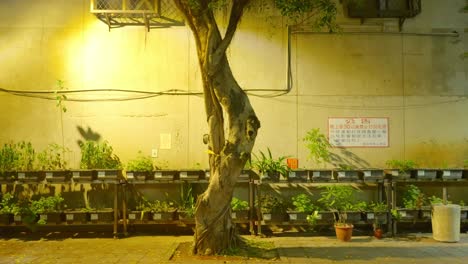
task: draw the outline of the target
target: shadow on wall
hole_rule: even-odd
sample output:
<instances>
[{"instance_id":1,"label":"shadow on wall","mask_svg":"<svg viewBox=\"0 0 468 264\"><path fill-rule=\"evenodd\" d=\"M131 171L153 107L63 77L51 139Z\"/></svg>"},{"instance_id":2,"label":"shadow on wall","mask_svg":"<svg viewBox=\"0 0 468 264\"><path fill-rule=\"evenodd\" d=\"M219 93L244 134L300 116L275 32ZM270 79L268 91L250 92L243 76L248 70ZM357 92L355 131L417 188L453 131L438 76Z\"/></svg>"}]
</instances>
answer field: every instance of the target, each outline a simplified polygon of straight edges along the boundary
<instances>
[{"instance_id":1,"label":"shadow on wall","mask_svg":"<svg viewBox=\"0 0 468 264\"><path fill-rule=\"evenodd\" d=\"M330 153L330 163L337 168L349 169L360 168L369 168L370 164L365 160L354 153L345 148L340 148L340 153Z\"/></svg>"},{"instance_id":2,"label":"shadow on wall","mask_svg":"<svg viewBox=\"0 0 468 264\"><path fill-rule=\"evenodd\" d=\"M101 139L101 135L98 133L94 131L88 126L86 130L81 126L77 126L77 129L80 134L80 136L83 138L78 140L77 141L78 146L81 146L84 142L89 141L98 141Z\"/></svg>"}]
</instances>

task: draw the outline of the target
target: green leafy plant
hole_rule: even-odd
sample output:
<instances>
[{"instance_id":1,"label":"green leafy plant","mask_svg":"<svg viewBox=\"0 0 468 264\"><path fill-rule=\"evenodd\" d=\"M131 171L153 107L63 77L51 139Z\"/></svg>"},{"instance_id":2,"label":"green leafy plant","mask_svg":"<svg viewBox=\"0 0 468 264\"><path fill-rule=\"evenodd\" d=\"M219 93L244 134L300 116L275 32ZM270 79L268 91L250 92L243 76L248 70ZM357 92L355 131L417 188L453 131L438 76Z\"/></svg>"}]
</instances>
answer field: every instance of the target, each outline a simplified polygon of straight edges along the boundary
<instances>
[{"instance_id":1,"label":"green leafy plant","mask_svg":"<svg viewBox=\"0 0 468 264\"><path fill-rule=\"evenodd\" d=\"M303 193L302 193L292 197L292 203L294 207L294 210L300 212L307 212L307 213L315 211L318 208L313 203L310 195L307 195Z\"/></svg>"},{"instance_id":2,"label":"green leafy plant","mask_svg":"<svg viewBox=\"0 0 468 264\"><path fill-rule=\"evenodd\" d=\"M451 201L443 202L445 201L441 198L433 195L429 197L427 198L429 199L427 199L430 205L439 204L451 204Z\"/></svg>"},{"instance_id":3,"label":"green leafy plant","mask_svg":"<svg viewBox=\"0 0 468 264\"><path fill-rule=\"evenodd\" d=\"M48 145L48 147L37 155L37 167L42 170L63 170L67 168L67 163L64 157L65 153L70 152L68 148L61 146L57 144L53 143Z\"/></svg>"},{"instance_id":4,"label":"green leafy plant","mask_svg":"<svg viewBox=\"0 0 468 264\"><path fill-rule=\"evenodd\" d=\"M233 211L237 211L246 210L249 208L249 205L247 201L241 200L235 197L233 197L231 201L231 208Z\"/></svg>"},{"instance_id":5,"label":"green leafy plant","mask_svg":"<svg viewBox=\"0 0 468 264\"><path fill-rule=\"evenodd\" d=\"M287 207L284 201L281 199L270 194L265 194L260 196L259 200L260 204L261 204L260 209L262 213L286 213L286 209ZM258 205L258 200L257 202L257 207Z\"/></svg>"},{"instance_id":6,"label":"green leafy plant","mask_svg":"<svg viewBox=\"0 0 468 264\"><path fill-rule=\"evenodd\" d=\"M107 141L99 143L94 141L86 141L80 145L81 153L81 160L80 167L83 169L121 169L121 164L120 160L113 152L113 148L109 145Z\"/></svg>"},{"instance_id":7,"label":"green leafy plant","mask_svg":"<svg viewBox=\"0 0 468 264\"><path fill-rule=\"evenodd\" d=\"M0 202L0 214L14 214L18 212L19 212L18 203L17 205L17 200L13 195L9 193L5 193L2 197L2 198Z\"/></svg>"},{"instance_id":8,"label":"green leafy plant","mask_svg":"<svg viewBox=\"0 0 468 264\"><path fill-rule=\"evenodd\" d=\"M267 154L259 150L260 156L258 156L254 154L255 159L252 163L253 168L255 168L259 173L264 174L269 174L269 175L273 174L278 173L284 176L288 175L288 173L290 170L285 163L287 156L283 156L276 158L278 159L273 158L273 157L269 148L267 150Z\"/></svg>"},{"instance_id":9,"label":"green leafy plant","mask_svg":"<svg viewBox=\"0 0 468 264\"><path fill-rule=\"evenodd\" d=\"M319 212L317 209L316 211L312 211L314 212L306 217L308 218L306 218L309 225L315 225L319 219Z\"/></svg>"},{"instance_id":10,"label":"green leafy plant","mask_svg":"<svg viewBox=\"0 0 468 264\"><path fill-rule=\"evenodd\" d=\"M346 225L347 216L346 211L351 211L355 206L355 194L356 190L350 186L344 185L329 185L325 186L322 186L321 197L317 200L325 207L332 211L336 212L338 217L337 216L336 223L338 225Z\"/></svg>"},{"instance_id":11,"label":"green leafy plant","mask_svg":"<svg viewBox=\"0 0 468 264\"><path fill-rule=\"evenodd\" d=\"M54 94L56 102L56 107L59 107L62 112L67 112L67 109L64 103L67 99L67 96L63 93L58 93L61 91L66 90L65 85L64 86L65 82L62 80L57 80L57 86L58 90L54 91Z\"/></svg>"},{"instance_id":12,"label":"green leafy plant","mask_svg":"<svg viewBox=\"0 0 468 264\"><path fill-rule=\"evenodd\" d=\"M32 170L34 166L35 156L35 150L30 142L21 141L17 143L8 143L4 144L0 151L0 172L11 171L25 171Z\"/></svg>"},{"instance_id":13,"label":"green leafy plant","mask_svg":"<svg viewBox=\"0 0 468 264\"><path fill-rule=\"evenodd\" d=\"M12 143L5 143L0 150L0 172L13 171L15 168L15 164L16 164L19 157L16 144Z\"/></svg>"},{"instance_id":14,"label":"green leafy plant","mask_svg":"<svg viewBox=\"0 0 468 264\"><path fill-rule=\"evenodd\" d=\"M387 211L388 207L386 203L382 202L377 202L371 201L368 205L367 209L370 211L375 212L382 212Z\"/></svg>"},{"instance_id":15,"label":"green leafy plant","mask_svg":"<svg viewBox=\"0 0 468 264\"><path fill-rule=\"evenodd\" d=\"M464 161L464 168L468 168L468 159L467 159L465 160Z\"/></svg>"},{"instance_id":16,"label":"green leafy plant","mask_svg":"<svg viewBox=\"0 0 468 264\"><path fill-rule=\"evenodd\" d=\"M399 211L395 209L391 209L391 214L393 219L397 221L401 220L402 216Z\"/></svg>"},{"instance_id":17,"label":"green leafy plant","mask_svg":"<svg viewBox=\"0 0 468 264\"><path fill-rule=\"evenodd\" d=\"M398 169L400 173L406 173L411 170L417 167L418 165L417 163L411 160L388 160L386 163L387 166L394 169Z\"/></svg>"},{"instance_id":18,"label":"green leafy plant","mask_svg":"<svg viewBox=\"0 0 468 264\"><path fill-rule=\"evenodd\" d=\"M146 156L140 151L139 150L137 158L129 161L127 165L127 171L146 172L152 172L154 169L154 167L152 159L150 156Z\"/></svg>"},{"instance_id":19,"label":"green leafy plant","mask_svg":"<svg viewBox=\"0 0 468 264\"><path fill-rule=\"evenodd\" d=\"M60 195L55 195L57 196L42 197L38 200L35 200L31 202L31 209L33 212L37 214L41 214L55 212L59 211L62 204L64 200Z\"/></svg>"},{"instance_id":20,"label":"green leafy plant","mask_svg":"<svg viewBox=\"0 0 468 264\"><path fill-rule=\"evenodd\" d=\"M175 210L175 207L174 202L170 201L163 201L159 200L151 201L147 200L145 197L141 197L141 199L140 203L137 207L137 210L139 210L143 212L152 212L156 213L165 212L170 212Z\"/></svg>"},{"instance_id":21,"label":"green leafy plant","mask_svg":"<svg viewBox=\"0 0 468 264\"><path fill-rule=\"evenodd\" d=\"M306 136L303 139L304 142L306 142L306 146L309 151L308 157L312 160L319 165L323 163L324 164L330 162L330 157L331 159L329 148L330 150L331 146L328 141L325 135L321 133L319 128L315 128L307 132Z\"/></svg>"},{"instance_id":22,"label":"green leafy plant","mask_svg":"<svg viewBox=\"0 0 468 264\"><path fill-rule=\"evenodd\" d=\"M425 196L417 186L410 184L412 185L408 185L407 189L403 194L403 202L404 208L409 209L420 209L423 205L425 201Z\"/></svg>"},{"instance_id":23,"label":"green leafy plant","mask_svg":"<svg viewBox=\"0 0 468 264\"><path fill-rule=\"evenodd\" d=\"M187 183L188 184L181 185L180 200L179 207L177 207L181 210L186 212L187 216L192 217L194 217L193 216L195 212L195 198L193 194L193 190L191 185Z\"/></svg>"}]
</instances>

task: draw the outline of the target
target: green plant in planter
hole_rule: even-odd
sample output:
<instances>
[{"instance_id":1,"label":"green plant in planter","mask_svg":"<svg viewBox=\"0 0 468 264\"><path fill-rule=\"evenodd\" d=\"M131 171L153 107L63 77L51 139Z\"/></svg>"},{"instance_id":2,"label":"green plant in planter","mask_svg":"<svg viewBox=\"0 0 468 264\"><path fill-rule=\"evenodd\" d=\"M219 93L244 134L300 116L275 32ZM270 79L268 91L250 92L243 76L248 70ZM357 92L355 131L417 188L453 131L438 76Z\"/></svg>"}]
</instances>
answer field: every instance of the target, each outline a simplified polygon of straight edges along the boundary
<instances>
[{"instance_id":1,"label":"green plant in planter","mask_svg":"<svg viewBox=\"0 0 468 264\"><path fill-rule=\"evenodd\" d=\"M407 188L407 189L403 194L403 202L404 208L409 209L419 209L424 205L425 201L425 196L417 186L410 184Z\"/></svg>"},{"instance_id":2,"label":"green plant in planter","mask_svg":"<svg viewBox=\"0 0 468 264\"><path fill-rule=\"evenodd\" d=\"M317 206L313 204L312 200L310 195L307 195L303 193L302 193L292 197L292 202L295 211L305 213L313 212L317 210Z\"/></svg>"},{"instance_id":3,"label":"green plant in planter","mask_svg":"<svg viewBox=\"0 0 468 264\"><path fill-rule=\"evenodd\" d=\"M260 196L259 201L261 205L260 209L262 213L286 213L287 206L286 206L284 201L281 199L277 197L273 196L269 194L265 194ZM258 207L258 203L257 201L257 205Z\"/></svg>"},{"instance_id":4,"label":"green plant in planter","mask_svg":"<svg viewBox=\"0 0 468 264\"><path fill-rule=\"evenodd\" d=\"M255 159L252 163L252 167L256 169L261 174L267 174L271 176L275 174L280 174L284 176L287 176L290 170L285 163L287 156L282 156L275 159L272 155L269 147L267 150L267 154L259 150L260 156L254 155Z\"/></svg>"},{"instance_id":5,"label":"green plant in planter","mask_svg":"<svg viewBox=\"0 0 468 264\"><path fill-rule=\"evenodd\" d=\"M33 170L35 158L35 151L31 143L29 142L22 141L18 143L17 144L18 158L16 161L15 166L15 170L22 171L29 171Z\"/></svg>"},{"instance_id":6,"label":"green plant in planter","mask_svg":"<svg viewBox=\"0 0 468 264\"><path fill-rule=\"evenodd\" d=\"M233 197L231 201L231 210L234 211L240 211L249 209L249 205L247 201L241 200L235 197Z\"/></svg>"},{"instance_id":7,"label":"green plant in planter","mask_svg":"<svg viewBox=\"0 0 468 264\"><path fill-rule=\"evenodd\" d=\"M386 165L393 169L398 169L400 173L404 174L411 170L416 168L418 165L417 163L411 160L388 160L386 163Z\"/></svg>"},{"instance_id":8,"label":"green plant in planter","mask_svg":"<svg viewBox=\"0 0 468 264\"><path fill-rule=\"evenodd\" d=\"M393 219L397 221L401 220L402 216L399 211L395 209L391 209L391 214Z\"/></svg>"},{"instance_id":9,"label":"green plant in planter","mask_svg":"<svg viewBox=\"0 0 468 264\"><path fill-rule=\"evenodd\" d=\"M31 204L31 210L37 214L41 214L45 213L56 212L60 210L61 204L62 204L64 200L60 195L55 195L57 196L42 197L38 200L32 201Z\"/></svg>"},{"instance_id":10,"label":"green plant in planter","mask_svg":"<svg viewBox=\"0 0 468 264\"><path fill-rule=\"evenodd\" d=\"M178 208L183 211L186 212L187 217L193 217L195 212L195 199L193 195L193 191L192 186L188 183L184 185L181 185L180 200Z\"/></svg>"},{"instance_id":11,"label":"green plant in planter","mask_svg":"<svg viewBox=\"0 0 468 264\"><path fill-rule=\"evenodd\" d=\"M320 166L320 164L325 164L329 162L331 157L329 149L332 148L328 141L327 137L322 133L321 133L319 128L315 128L307 132L306 136L303 139L304 142L306 142L306 146L309 151L308 157Z\"/></svg>"},{"instance_id":12,"label":"green plant in planter","mask_svg":"<svg viewBox=\"0 0 468 264\"><path fill-rule=\"evenodd\" d=\"M127 171L144 172L151 172L156 168L153 164L152 158L150 156L146 156L140 151L139 150L137 158L129 161L127 165Z\"/></svg>"},{"instance_id":13,"label":"green plant in planter","mask_svg":"<svg viewBox=\"0 0 468 264\"><path fill-rule=\"evenodd\" d=\"M427 199L430 205L441 204L450 204L453 202L449 201L443 202L445 201L441 198L433 195L433 196L428 197Z\"/></svg>"},{"instance_id":14,"label":"green plant in planter","mask_svg":"<svg viewBox=\"0 0 468 264\"><path fill-rule=\"evenodd\" d=\"M67 168L67 163L64 156L66 153L71 151L67 148L54 143L48 145L48 147L37 155L37 167L42 170L63 170Z\"/></svg>"},{"instance_id":15,"label":"green plant in planter","mask_svg":"<svg viewBox=\"0 0 468 264\"><path fill-rule=\"evenodd\" d=\"M81 153L82 156L80 166L83 169L121 169L121 164L120 160L113 152L113 148L109 145L107 141L101 142L90 141L86 141L80 145Z\"/></svg>"},{"instance_id":16,"label":"green plant in planter","mask_svg":"<svg viewBox=\"0 0 468 264\"><path fill-rule=\"evenodd\" d=\"M0 150L0 172L13 171L15 168L15 163L16 165L18 158L19 160L17 148L16 144L12 143L5 143L1 149Z\"/></svg>"},{"instance_id":17,"label":"green plant in planter","mask_svg":"<svg viewBox=\"0 0 468 264\"><path fill-rule=\"evenodd\" d=\"M155 213L164 212L170 212L175 210L175 206L173 202L169 201L163 201L159 200L151 201L147 200L145 197L141 197L142 199L137 207L137 210L139 210L143 212L157 212Z\"/></svg>"},{"instance_id":18,"label":"green plant in planter","mask_svg":"<svg viewBox=\"0 0 468 264\"><path fill-rule=\"evenodd\" d=\"M19 211L17 200L12 194L8 193L7 193L3 195L1 200L0 201L0 214L14 214Z\"/></svg>"},{"instance_id":19,"label":"green plant in planter","mask_svg":"<svg viewBox=\"0 0 468 264\"><path fill-rule=\"evenodd\" d=\"M387 204L383 202L377 202L371 201L368 205L368 210L374 212L383 212L387 211Z\"/></svg>"},{"instance_id":20,"label":"green plant in planter","mask_svg":"<svg viewBox=\"0 0 468 264\"><path fill-rule=\"evenodd\" d=\"M338 217L335 222L336 225L346 226L347 215L345 211L352 209L354 204L355 198L355 189L350 186L344 185L330 185L326 186L322 186L321 196L318 200L322 205L332 211L337 213Z\"/></svg>"}]
</instances>

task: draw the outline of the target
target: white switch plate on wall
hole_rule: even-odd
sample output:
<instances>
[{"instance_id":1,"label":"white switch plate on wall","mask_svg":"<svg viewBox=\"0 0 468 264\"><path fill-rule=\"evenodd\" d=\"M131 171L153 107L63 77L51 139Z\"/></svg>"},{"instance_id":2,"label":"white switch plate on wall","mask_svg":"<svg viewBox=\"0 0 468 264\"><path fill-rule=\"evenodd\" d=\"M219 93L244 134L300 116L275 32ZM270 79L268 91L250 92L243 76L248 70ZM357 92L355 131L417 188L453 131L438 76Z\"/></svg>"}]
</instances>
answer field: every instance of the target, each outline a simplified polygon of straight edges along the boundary
<instances>
[{"instance_id":1,"label":"white switch plate on wall","mask_svg":"<svg viewBox=\"0 0 468 264\"><path fill-rule=\"evenodd\" d=\"M157 158L158 156L158 149L152 149L151 153L151 157L153 158Z\"/></svg>"}]
</instances>

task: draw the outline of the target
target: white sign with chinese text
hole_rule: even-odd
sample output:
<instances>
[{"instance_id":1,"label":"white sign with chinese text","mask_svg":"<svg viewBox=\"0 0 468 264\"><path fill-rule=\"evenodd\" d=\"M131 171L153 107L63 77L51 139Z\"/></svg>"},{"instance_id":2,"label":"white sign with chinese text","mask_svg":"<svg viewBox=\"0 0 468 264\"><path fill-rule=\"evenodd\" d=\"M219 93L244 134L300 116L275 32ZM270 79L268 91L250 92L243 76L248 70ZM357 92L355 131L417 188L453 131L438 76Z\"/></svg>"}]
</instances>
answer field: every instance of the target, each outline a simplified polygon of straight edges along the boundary
<instances>
[{"instance_id":1,"label":"white sign with chinese text","mask_svg":"<svg viewBox=\"0 0 468 264\"><path fill-rule=\"evenodd\" d=\"M328 130L329 134L329 143L335 147L389 147L389 135L388 118L352 117L354 118L329 118Z\"/></svg>"}]
</instances>

